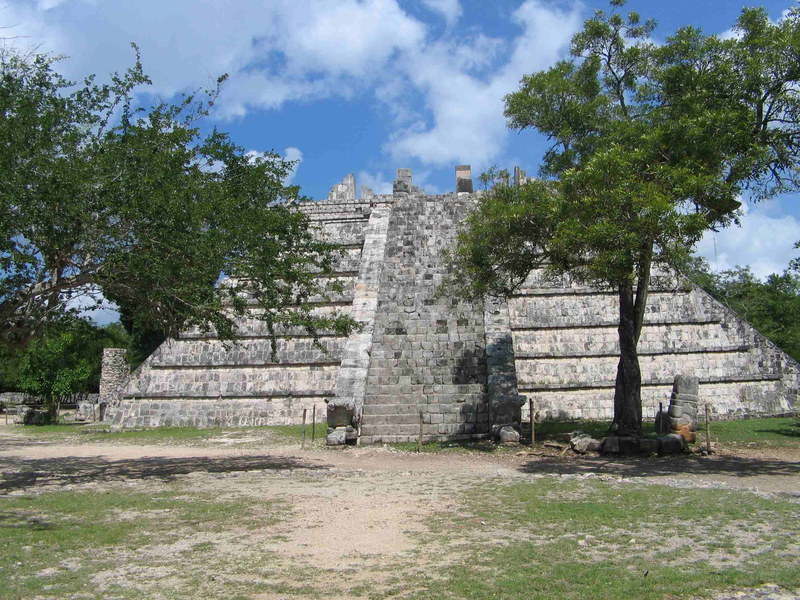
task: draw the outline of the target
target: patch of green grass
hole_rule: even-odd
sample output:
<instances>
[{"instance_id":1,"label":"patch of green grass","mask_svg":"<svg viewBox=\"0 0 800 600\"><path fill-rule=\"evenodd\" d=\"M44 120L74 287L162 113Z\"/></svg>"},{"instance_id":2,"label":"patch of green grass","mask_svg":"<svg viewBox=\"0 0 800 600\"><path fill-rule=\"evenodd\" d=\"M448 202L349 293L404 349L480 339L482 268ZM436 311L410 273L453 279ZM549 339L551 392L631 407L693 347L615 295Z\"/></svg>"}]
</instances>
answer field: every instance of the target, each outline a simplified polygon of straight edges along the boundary
<instances>
[{"instance_id":1,"label":"patch of green grass","mask_svg":"<svg viewBox=\"0 0 800 600\"><path fill-rule=\"evenodd\" d=\"M179 489L154 493L144 493L117 489L101 492L58 492L29 496L7 497L0 500L0 566L0 598L12 598L38 596L68 597L77 594L99 597L91 578L94 573L113 567L112 557L119 552L131 552L148 545L175 543L186 534L227 531L233 524L245 527L249 524L261 527L276 523L284 511L278 504L249 498L220 500L208 493L187 495ZM213 552L213 543L199 543L191 549L199 554ZM75 559L78 565L65 565Z\"/></svg>"},{"instance_id":2,"label":"patch of green grass","mask_svg":"<svg viewBox=\"0 0 800 600\"><path fill-rule=\"evenodd\" d=\"M137 445L204 445L213 439L223 437L230 438L254 436L260 434L264 436L265 441L269 439L282 443L296 442L299 446L302 438L302 425L281 426L196 428L192 427L161 427L145 429L127 429L115 431L108 431L108 425L103 423L86 425L70 423L62 423L57 425L18 428L17 432L51 441L89 443L114 443ZM317 422L314 437L317 444L324 443L327 427L326 422ZM306 442L309 447L312 442L312 424L309 420L306 427Z\"/></svg>"},{"instance_id":3,"label":"patch of green grass","mask_svg":"<svg viewBox=\"0 0 800 600\"><path fill-rule=\"evenodd\" d=\"M295 441L300 444L302 437L302 425L288 425L286 426L270 426L269 431L277 438L284 441ZM324 441L327 434L327 424L323 419L323 422L317 421L314 436L316 442ZM312 425L309 414L309 420L306 425L306 441L307 445L311 443L312 437ZM320 414L316 417L320 420Z\"/></svg>"},{"instance_id":4,"label":"patch of green grass","mask_svg":"<svg viewBox=\"0 0 800 600\"><path fill-rule=\"evenodd\" d=\"M762 448L791 447L796 448L800 447L800 418L781 418L745 419L730 421L711 421L710 426L710 439L725 445L744 445L753 444L757 447ZM698 427L698 437L705 441L705 426L702 422Z\"/></svg>"},{"instance_id":5,"label":"patch of green grass","mask_svg":"<svg viewBox=\"0 0 800 600\"><path fill-rule=\"evenodd\" d=\"M800 536L798 504L738 492L675 489L663 486L609 485L593 481L566 482L544 478L535 482L499 487L495 484L477 489L467 496L467 515L440 515L433 520L433 529L443 543L458 542L461 551L466 533L477 530L486 534L471 537L463 563L443 568L444 581L433 581L424 594L410 594L414 598L596 598L609 599L625 597L660 600L668 595L689 595L732 586L752 587L772 581L792 590L800 585L800 571L796 567L798 556L790 556L776 548L774 541ZM747 533L762 527L761 543L743 543Z\"/></svg>"}]
</instances>

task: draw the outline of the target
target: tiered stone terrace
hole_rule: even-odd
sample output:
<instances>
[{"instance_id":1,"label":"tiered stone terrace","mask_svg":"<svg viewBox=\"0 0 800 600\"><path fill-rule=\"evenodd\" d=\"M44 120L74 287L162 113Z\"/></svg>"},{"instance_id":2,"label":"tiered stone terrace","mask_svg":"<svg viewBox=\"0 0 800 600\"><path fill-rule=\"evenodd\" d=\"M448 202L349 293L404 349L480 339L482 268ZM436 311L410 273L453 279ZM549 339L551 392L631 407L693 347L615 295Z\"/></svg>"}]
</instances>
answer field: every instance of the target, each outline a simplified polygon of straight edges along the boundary
<instances>
[{"instance_id":1,"label":"tiered stone terrace","mask_svg":"<svg viewBox=\"0 0 800 600\"><path fill-rule=\"evenodd\" d=\"M326 397L353 400L362 443L412 440L419 434L419 412L423 413L423 434L426 439L455 439L488 435L491 400L521 394L533 398L541 416L555 418L611 418L617 361L617 302L615 294L576 285L567 280L554 283L533 272L518 295L501 304L478 305L434 294L445 273L440 252L452 243L459 223L479 203L481 192L473 193L468 167L457 166L457 193L429 196L412 184L410 169L399 169L393 195L375 195L365 186L357 200L352 174L332 189L327 200L300 205L327 239L341 244L346 252L335 273L345 284L345 292L331 302L318 302L315 311L346 310L365 326L347 339L325 334L320 340L328 353L318 350L304 331L290 331L288 339L278 340L279 362L271 361L268 335L262 322L252 318L241 323L242 340L227 348L211 336L190 332L161 346L125 383L110 414L114 427L180 425L184 426L299 424L304 410L315 408L319 420L324 419ZM661 401L666 407L675 374L690 374L700 377L700 403L708 402L715 417L748 414L773 414L796 410L800 383L799 365L735 314L702 292L663 276L655 277L639 349L644 381L644 416L653 418ZM525 182L525 172L516 170L515 184Z\"/></svg>"}]
</instances>

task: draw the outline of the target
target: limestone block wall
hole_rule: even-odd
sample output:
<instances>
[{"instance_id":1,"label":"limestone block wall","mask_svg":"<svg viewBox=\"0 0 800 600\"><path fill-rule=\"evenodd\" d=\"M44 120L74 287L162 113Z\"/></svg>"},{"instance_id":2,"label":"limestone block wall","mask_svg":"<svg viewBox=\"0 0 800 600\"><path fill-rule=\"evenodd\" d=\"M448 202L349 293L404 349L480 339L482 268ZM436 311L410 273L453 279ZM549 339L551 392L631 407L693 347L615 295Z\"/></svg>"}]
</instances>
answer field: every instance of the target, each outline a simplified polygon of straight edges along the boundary
<instances>
[{"instance_id":1,"label":"limestone block wall","mask_svg":"<svg viewBox=\"0 0 800 600\"><path fill-rule=\"evenodd\" d=\"M301 328L278 329L278 359L271 355L269 333L254 311L239 324L241 339L235 344L222 345L212 334L188 329L179 339L164 344L124 381L109 414L114 427L177 425L208 426L298 424L304 409L315 407L320 421L326 413L324 400L335 397L355 402L361 443L416 440L422 411L424 439L448 440L488 435L491 399L521 394L534 398L540 417L611 419L618 352L616 294L576 284L565 276L553 282L541 271L532 271L520 293L505 303L472 303L435 295L446 271L440 253L452 243L460 223L480 202L480 191L428 196L412 184L411 169L400 169L391 195L380 196L363 187L361 200L355 198L355 179L351 175L332 188L327 200L298 204L324 238L342 246L333 279L342 283L343 292L311 299L319 314L342 311L353 316L363 327L346 339L321 331L322 351ZM797 410L800 391L800 366L733 313L702 292L677 282L669 273L655 272L639 349L643 378L644 417L653 418L661 401L666 408L675 374L696 375L700 380L700 403L708 402L717 419L744 414L772 414ZM457 189L470 190L469 168L457 167ZM516 184L525 182L525 172L516 170Z\"/></svg>"},{"instance_id":2,"label":"limestone block wall","mask_svg":"<svg viewBox=\"0 0 800 600\"><path fill-rule=\"evenodd\" d=\"M277 356L272 357L270 337L265 324L254 315L239 322L240 340L234 344L223 344L210 333L187 329L178 340L167 341L127 379L109 416L113 427L173 426L238 426L296 424L302 420L303 409L316 408L318 421L325 418L325 398L335 395L341 362L345 354L345 339L322 330L319 349L303 328L276 328L277 335L289 337L278 339ZM323 314L333 311L356 314L361 310L352 308L357 295L356 285L362 262L361 254L369 225L372 202L355 200L345 189L344 195L323 203L305 203L298 206L307 213L320 235L343 246L343 255L336 265L334 279L342 284L344 291L310 299L316 313Z\"/></svg>"},{"instance_id":3,"label":"limestone block wall","mask_svg":"<svg viewBox=\"0 0 800 600\"><path fill-rule=\"evenodd\" d=\"M649 300L639 350L643 379L643 414L649 418L654 417L661 401L667 407L673 376L679 373L699 375L701 403L709 402L714 416L718 418L744 414L771 414L789 411L794 408L800 383L797 364L740 318L700 290L665 279L655 281ZM618 356L616 295L570 284L564 281L550 282L540 273L533 273L526 283L526 289L509 303L520 392L534 398L540 417L612 419L614 387Z\"/></svg>"}]
</instances>

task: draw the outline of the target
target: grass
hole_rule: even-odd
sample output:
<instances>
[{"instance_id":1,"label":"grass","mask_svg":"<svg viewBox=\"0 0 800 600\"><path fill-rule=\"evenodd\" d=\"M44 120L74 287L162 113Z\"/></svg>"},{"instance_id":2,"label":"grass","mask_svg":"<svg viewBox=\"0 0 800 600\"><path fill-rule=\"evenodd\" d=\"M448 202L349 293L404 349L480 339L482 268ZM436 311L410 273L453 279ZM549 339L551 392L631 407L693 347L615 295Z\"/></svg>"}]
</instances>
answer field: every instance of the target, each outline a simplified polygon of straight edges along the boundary
<instances>
[{"instance_id":1,"label":"grass","mask_svg":"<svg viewBox=\"0 0 800 600\"><path fill-rule=\"evenodd\" d=\"M302 438L302 426L298 425L230 428L230 427L197 428L191 427L160 427L156 428L109 431L108 426L102 423L89 425L65 423L59 425L15 427L16 432L49 441L88 443L100 443L142 445L172 445L205 446L212 440L225 437L229 439L244 438L263 438L258 441L271 441L279 443L300 443ZM324 443L327 427L325 423L316 423L316 444ZM310 447L312 435L312 424L308 423L306 429L306 444ZM245 443L259 443L254 441Z\"/></svg>"},{"instance_id":2,"label":"grass","mask_svg":"<svg viewBox=\"0 0 800 600\"><path fill-rule=\"evenodd\" d=\"M258 437L263 435L264 440L280 443L301 443L302 425L233 428L221 427L201 429L190 427L165 427L149 429L125 430L109 432L107 424L83 424L65 423L60 425L17 427L17 431L33 437L57 441L79 441L83 443L114 443L140 445L154 444L175 445L206 445L214 438ZM711 440L725 446L749 446L759 448L800 447L800 418L765 418L711 422ZM536 424L536 443L561 442L563 434L579 429L597 439L601 439L607 435L610 425L608 421L547 421ZM513 451L513 447L499 446L488 440L432 442L423 444L423 453L508 453ZM327 427L325 421L316 423L315 438L317 447L324 444ZM417 451L417 442L390 444L399 451ZM646 422L642 425L646 436L655 436L654 424ZM703 423L698 423L698 443L705 442L705 428ZM311 447L312 425L309 421L306 427L306 445ZM529 423L523 423L523 436L529 440L530 434Z\"/></svg>"},{"instance_id":3,"label":"grass","mask_svg":"<svg viewBox=\"0 0 800 600\"><path fill-rule=\"evenodd\" d=\"M778 418L746 419L731 421L711 421L710 426L710 439L723 445L752 445L759 448L791 447L796 448L800 447L800 418ZM705 440L705 426L699 426L698 438Z\"/></svg>"},{"instance_id":4,"label":"grass","mask_svg":"<svg viewBox=\"0 0 800 600\"><path fill-rule=\"evenodd\" d=\"M481 477L451 491L415 538L412 554L387 562L373 561L369 577L351 579L342 570L313 567L279 553L275 546L295 540L295 530L307 517L290 520L292 495L285 500L265 500L253 485L270 486L269 477L297 477L287 473L257 471L216 482L217 475L179 476L172 479L101 481L74 490L54 491L34 487L17 496L0 496L0 598L99 598L247 598L259 593L301 597L332 597L345 592L369 600L392 597L437 599L542 598L636 598L662 600L680 596L703 595L732 586L751 587L770 582L791 590L800 588L800 505L795 498L769 498L750 493L707 489L686 489L583 478L544 477L533 479ZM300 446L300 426L234 429L168 428L108 433L94 426L64 426L24 428L38 438L150 444L204 444L216 436L263 437ZM756 444L760 447L796 447L800 439L799 419L754 419L731 422L712 422L712 435L722 445ZM578 428L599 438L608 428L607 422L546 423L537 427L537 444ZM485 441L423 445L423 451L463 454L517 452ZM347 477L305 474L313 486L298 493L320 490L320 498L348 498ZM426 495L442 482L432 476L422 482ZM324 444L325 425L318 423L317 444ZM332 530L329 543L335 548L337 537L349 533ZM416 444L401 444L397 448L415 450ZM329 510L322 500L319 511Z\"/></svg>"},{"instance_id":5,"label":"grass","mask_svg":"<svg viewBox=\"0 0 800 600\"><path fill-rule=\"evenodd\" d=\"M210 542L198 542L183 552L166 552L167 558L143 560L141 551L148 547L175 544L187 536L223 532L240 528L245 530L273 525L286 513L286 508L276 503L247 498L220 499L209 493L195 492L188 494L179 483L168 484L166 490L146 492L115 488L79 493L69 491L0 499L0 526L3 542L0 548L0 598L47 597L70 597L79 594L83 597L148 597L129 588L112 593L101 591L92 576L100 572L113 570L134 555L141 566L181 568L189 575L193 574L192 558L204 561L214 547Z\"/></svg>"},{"instance_id":6,"label":"grass","mask_svg":"<svg viewBox=\"0 0 800 600\"><path fill-rule=\"evenodd\" d=\"M443 580L431 584L424 594L411 594L411 598L586 598L609 599L628 597L659 600L734 586L747 587L773 582L791 590L800 587L797 547L788 548L800 534L798 505L788 501L767 499L748 494L711 490L682 490L661 486L614 486L593 481L568 482L543 478L535 483L523 483L504 487L482 486L467 496L468 518L439 515L432 526L440 540L450 544L477 530L486 533L471 543L463 563L442 568Z\"/></svg>"}]
</instances>

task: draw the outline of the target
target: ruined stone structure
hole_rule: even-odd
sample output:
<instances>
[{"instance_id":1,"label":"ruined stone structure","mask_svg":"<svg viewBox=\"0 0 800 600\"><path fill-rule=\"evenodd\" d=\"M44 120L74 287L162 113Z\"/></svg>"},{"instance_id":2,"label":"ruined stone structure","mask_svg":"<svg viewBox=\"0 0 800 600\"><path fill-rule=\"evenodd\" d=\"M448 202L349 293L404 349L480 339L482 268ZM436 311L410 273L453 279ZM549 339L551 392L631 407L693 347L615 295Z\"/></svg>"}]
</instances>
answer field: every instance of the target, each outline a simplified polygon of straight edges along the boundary
<instances>
[{"instance_id":1,"label":"ruined stone structure","mask_svg":"<svg viewBox=\"0 0 800 600\"><path fill-rule=\"evenodd\" d=\"M125 380L109 415L115 427L178 425L191 426L297 424L305 409L316 407L317 415L328 415L334 440L365 443L414 440L420 429L420 411L426 440L496 435L512 441L528 411L523 398L533 396L541 418L611 418L618 353L616 294L575 284L566 278L556 283L533 271L518 295L503 303L472 303L434 295L446 272L440 253L453 242L458 225L479 201L481 192L473 193L469 166L456 167L456 193L430 197L413 185L411 170L399 168L392 195L376 195L364 186L359 200L353 175L332 188L327 200L299 205L329 240L340 243L347 252L335 274L346 283L345 292L333 302L318 304L317 311L346 310L365 326L347 339L323 333L321 341L328 353L321 352L303 330L289 331L290 337L279 341L279 362L271 362L266 325L254 319L241 323L242 340L227 349L211 336L190 331L160 347L140 368ZM653 419L660 403L668 400L675 374L695 375L700 380L700 403L710 402L714 417L742 414L772 414L795 410L800 389L800 366L738 317L703 292L665 277L655 278L639 347L643 379L644 417ZM514 185L524 184L527 174L515 168Z\"/></svg>"},{"instance_id":2,"label":"ruined stone structure","mask_svg":"<svg viewBox=\"0 0 800 600\"><path fill-rule=\"evenodd\" d=\"M672 433L682 435L687 442L692 443L696 440L699 393L699 378L692 376L681 376L675 377L669 408L669 416Z\"/></svg>"}]
</instances>

